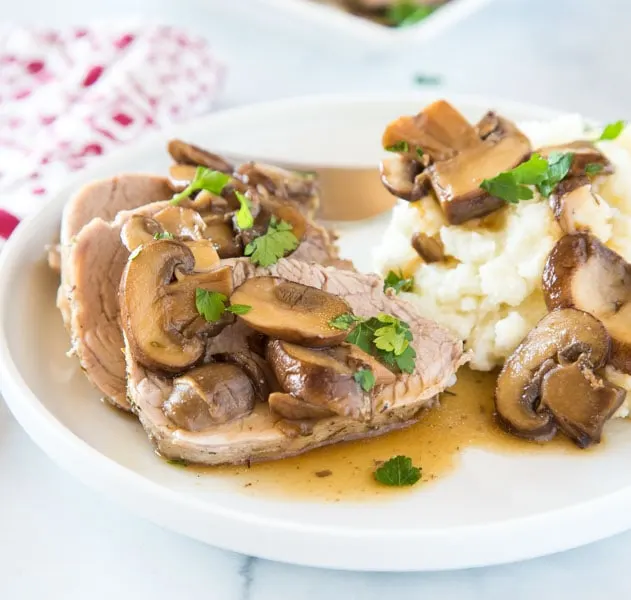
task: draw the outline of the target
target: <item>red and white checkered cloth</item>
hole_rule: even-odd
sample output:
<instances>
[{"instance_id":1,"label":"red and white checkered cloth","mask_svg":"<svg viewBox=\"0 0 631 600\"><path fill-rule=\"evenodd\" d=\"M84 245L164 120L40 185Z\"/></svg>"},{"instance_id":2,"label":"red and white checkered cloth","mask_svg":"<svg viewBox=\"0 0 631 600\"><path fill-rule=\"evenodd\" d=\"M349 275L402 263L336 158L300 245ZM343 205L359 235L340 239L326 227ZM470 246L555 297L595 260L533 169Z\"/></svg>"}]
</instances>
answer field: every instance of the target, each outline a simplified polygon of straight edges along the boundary
<instances>
[{"instance_id":1,"label":"red and white checkered cloth","mask_svg":"<svg viewBox=\"0 0 631 600\"><path fill-rule=\"evenodd\" d=\"M21 219L40 207L71 172L82 168L100 156L139 137L143 132L205 112L210 108L222 81L223 69L210 52L206 42L170 27L137 25L76 28L65 30L36 30L0 27L0 247Z\"/></svg>"}]
</instances>

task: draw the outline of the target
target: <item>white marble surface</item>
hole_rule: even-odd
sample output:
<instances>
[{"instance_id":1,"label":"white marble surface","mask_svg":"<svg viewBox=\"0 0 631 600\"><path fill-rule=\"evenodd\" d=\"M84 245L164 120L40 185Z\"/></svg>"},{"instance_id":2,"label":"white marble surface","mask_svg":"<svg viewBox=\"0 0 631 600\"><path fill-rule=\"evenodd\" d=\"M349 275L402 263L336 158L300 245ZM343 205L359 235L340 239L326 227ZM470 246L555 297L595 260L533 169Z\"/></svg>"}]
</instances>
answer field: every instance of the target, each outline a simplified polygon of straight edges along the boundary
<instances>
[{"instance_id":1,"label":"white marble surface","mask_svg":"<svg viewBox=\"0 0 631 600\"><path fill-rule=\"evenodd\" d=\"M166 532L119 509L61 472L26 438L0 399L0 595L1 600L152 598L156 600L196 597L218 600L275 600L293 597L312 599L443 598L447 600L572 597L578 600L599 597L613 600L628 597L631 587L628 565L631 548L631 533L565 554L514 565L452 573L395 575L320 571L260 561L217 550ZM229 67L227 85L218 106L224 107L279 97L316 92L404 90L414 88L413 75L418 72L442 75L445 90L505 96L577 111L604 119L630 117L631 73L629 69L631 5L627 0L500 0L425 48L406 47L379 54L319 31L291 32L269 15L249 12L247 0L112 0L92 2L81 0L0 0L0 18L29 23L64 23L136 15L190 27L206 35Z\"/></svg>"}]
</instances>

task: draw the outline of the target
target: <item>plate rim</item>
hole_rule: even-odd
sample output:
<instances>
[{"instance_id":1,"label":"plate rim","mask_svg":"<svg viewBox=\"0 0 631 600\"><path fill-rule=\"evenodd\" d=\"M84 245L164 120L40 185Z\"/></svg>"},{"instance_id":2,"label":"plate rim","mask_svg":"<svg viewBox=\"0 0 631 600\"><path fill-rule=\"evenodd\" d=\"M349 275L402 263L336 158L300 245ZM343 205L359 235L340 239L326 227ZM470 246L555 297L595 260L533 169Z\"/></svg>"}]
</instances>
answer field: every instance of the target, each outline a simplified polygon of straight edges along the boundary
<instances>
[{"instance_id":1,"label":"plate rim","mask_svg":"<svg viewBox=\"0 0 631 600\"><path fill-rule=\"evenodd\" d=\"M273 560L308 566L369 571L435 571L500 564L555 553L602 539L631 528L631 512L626 509L631 499L631 486L570 506L489 524L456 526L436 530L416 529L394 531L383 528L354 529L335 526L306 525L210 503L167 488L101 453L71 431L46 408L26 382L10 354L4 326L6 312L10 307L10 279L20 266L20 251L30 243L37 221L51 218L64 203L65 191L89 179L106 164L140 152L172 131L199 127L221 118L235 119L244 112L275 110L313 104L427 101L440 95L416 92L411 94L329 94L287 99L228 109L146 136L140 141L106 157L92 168L81 172L71 179L37 212L22 222L0 253L0 391L11 411L32 440L61 467L83 482L141 516L184 535L210 543L180 516L165 523L165 511L173 515L190 510L216 522L218 534L211 544L230 550ZM480 107L494 105L504 109L554 116L563 112L526 103L464 95L448 94L454 104ZM282 546L301 547L307 535L313 548L300 556L283 552ZM506 542L517 535L522 539L519 548L506 547ZM448 560L444 559L457 545L461 553ZM543 544L539 531L546 529L550 537ZM413 548L418 551L402 558L401 550ZM605 515L604 520L588 519L593 514ZM284 544L277 544L279 532L287 539ZM487 540L486 549L475 544L481 539ZM328 552L332 543L339 547L337 553ZM367 541L371 541L372 551L366 551ZM471 548L462 553L463 545Z\"/></svg>"}]
</instances>

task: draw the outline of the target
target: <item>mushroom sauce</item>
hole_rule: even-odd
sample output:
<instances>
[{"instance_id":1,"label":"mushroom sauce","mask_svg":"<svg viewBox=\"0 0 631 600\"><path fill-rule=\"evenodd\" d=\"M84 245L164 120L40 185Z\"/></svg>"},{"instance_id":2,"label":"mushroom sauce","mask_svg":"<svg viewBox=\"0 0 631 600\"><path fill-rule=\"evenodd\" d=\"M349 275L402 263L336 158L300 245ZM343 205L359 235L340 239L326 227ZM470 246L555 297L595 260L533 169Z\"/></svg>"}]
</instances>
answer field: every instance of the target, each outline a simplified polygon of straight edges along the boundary
<instances>
[{"instance_id":1,"label":"mushroom sauce","mask_svg":"<svg viewBox=\"0 0 631 600\"><path fill-rule=\"evenodd\" d=\"M416 115L397 118L384 130L383 147L392 154L379 168L384 189L404 201L393 213L411 215L405 237L407 251L398 255L396 229L391 226L383 243L398 268L384 278L358 272L338 255L334 235L314 221L320 192L314 175L256 163L234 166L210 152L175 139L168 147L174 161L170 181L142 176L123 176L84 187L65 211L63 233L79 214L85 223L69 241L62 238L60 308L85 374L116 406L136 414L158 453L173 462L213 466L213 475L231 479L250 492L326 499L387 497L393 488L429 483L452 469L468 448L507 452L575 452L600 444L607 421L627 411L626 396L631 387L631 277L630 250L619 251L618 218L628 225L627 207L620 200L615 210L598 194L615 188L619 157L604 146L625 131L622 122L606 127L599 138L536 146L513 122L491 111L473 125L450 104L439 100ZM104 214L92 205L104 192L118 208ZM495 347L482 358L478 338L493 332ZM543 231L523 227L533 215L546 225ZM527 261L513 256L526 240ZM114 196L126 186L135 191Z\"/></svg>"},{"instance_id":2,"label":"mushroom sauce","mask_svg":"<svg viewBox=\"0 0 631 600\"><path fill-rule=\"evenodd\" d=\"M525 441L510 435L501 429L494 420L493 394L498 372L476 372L464 367L459 370L457 384L441 396L439 406L430 409L416 425L381 437L336 445L315 450L300 456L275 462L254 464L247 466L206 469L189 466L187 470L209 476L218 475L236 483L248 494L275 495L292 498L319 499L327 501L386 499L397 493L403 488L390 488L377 483L371 474L379 463L395 455L407 455L423 470L420 486L430 485L439 478L447 475L457 467L463 453L472 448L504 453L585 453L560 436L548 444Z\"/></svg>"}]
</instances>

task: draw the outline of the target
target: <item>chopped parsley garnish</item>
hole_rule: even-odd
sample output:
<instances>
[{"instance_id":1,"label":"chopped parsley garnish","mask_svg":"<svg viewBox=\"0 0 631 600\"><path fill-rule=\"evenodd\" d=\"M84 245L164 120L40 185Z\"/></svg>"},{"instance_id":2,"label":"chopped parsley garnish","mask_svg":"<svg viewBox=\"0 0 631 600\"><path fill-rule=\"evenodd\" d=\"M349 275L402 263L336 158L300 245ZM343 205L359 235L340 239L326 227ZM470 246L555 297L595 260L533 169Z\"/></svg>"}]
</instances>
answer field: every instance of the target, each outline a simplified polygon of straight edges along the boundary
<instances>
[{"instance_id":1,"label":"chopped parsley garnish","mask_svg":"<svg viewBox=\"0 0 631 600\"><path fill-rule=\"evenodd\" d=\"M391 287L397 294L401 292L411 292L414 288L414 277L405 278L400 270L397 274L397 272L390 270L387 275L384 281L384 291Z\"/></svg>"},{"instance_id":2,"label":"chopped parsley garnish","mask_svg":"<svg viewBox=\"0 0 631 600\"><path fill-rule=\"evenodd\" d=\"M604 168L602 164L596 163L590 163L586 165L585 169L585 173L590 176L595 175L596 175L601 172Z\"/></svg>"},{"instance_id":3,"label":"chopped parsley garnish","mask_svg":"<svg viewBox=\"0 0 631 600\"><path fill-rule=\"evenodd\" d=\"M354 379L361 387L364 391L368 392L372 390L375 384L375 377L373 373L370 369L364 368L359 370L353 375Z\"/></svg>"},{"instance_id":4,"label":"chopped parsley garnish","mask_svg":"<svg viewBox=\"0 0 631 600\"><path fill-rule=\"evenodd\" d=\"M385 147L385 150L389 152L409 152L409 145L407 141L400 140L389 146Z\"/></svg>"},{"instance_id":5,"label":"chopped parsley garnish","mask_svg":"<svg viewBox=\"0 0 631 600\"><path fill-rule=\"evenodd\" d=\"M517 203L522 200L530 200L535 196L530 186L535 186L542 196L548 197L556 185L566 177L572 165L573 153L552 152L547 159L535 152L528 160L511 170L503 172L491 179L486 179L479 186L493 196L500 198L510 203Z\"/></svg>"},{"instance_id":6,"label":"chopped parsley garnish","mask_svg":"<svg viewBox=\"0 0 631 600\"><path fill-rule=\"evenodd\" d=\"M218 292L209 291L201 288L197 288L195 298L197 311L208 322L216 322L222 317L225 312L230 312L234 314L240 315L248 313L252 307L248 305L235 304L230 306L226 306L227 296Z\"/></svg>"},{"instance_id":7,"label":"chopped parsley garnish","mask_svg":"<svg viewBox=\"0 0 631 600\"><path fill-rule=\"evenodd\" d=\"M171 204L176 205L188 197L196 191L205 190L216 195L220 195L224 188L230 181L231 177L225 173L213 170L201 166L197 168L194 179L190 183L184 190L174 195L170 202Z\"/></svg>"},{"instance_id":8,"label":"chopped parsley garnish","mask_svg":"<svg viewBox=\"0 0 631 600\"><path fill-rule=\"evenodd\" d=\"M288 223L282 220L278 221L275 217L272 217L267 232L263 235L256 238L246 246L244 254L251 257L251 261L255 264L263 267L267 267L275 264L278 260L297 248L299 241L292 231L292 226Z\"/></svg>"},{"instance_id":9,"label":"chopped parsley garnish","mask_svg":"<svg viewBox=\"0 0 631 600\"><path fill-rule=\"evenodd\" d=\"M609 124L605 126L600 136L597 141L609 141L614 140L621 134L625 127L625 121L621 120Z\"/></svg>"},{"instance_id":10,"label":"chopped parsley garnish","mask_svg":"<svg viewBox=\"0 0 631 600\"><path fill-rule=\"evenodd\" d=\"M153 237L154 240L172 240L174 239L174 235L169 232L156 232Z\"/></svg>"},{"instance_id":11,"label":"chopped parsley garnish","mask_svg":"<svg viewBox=\"0 0 631 600\"><path fill-rule=\"evenodd\" d=\"M166 462L171 465L183 467L188 467L190 463L184 459L168 459Z\"/></svg>"},{"instance_id":12,"label":"chopped parsley garnish","mask_svg":"<svg viewBox=\"0 0 631 600\"><path fill-rule=\"evenodd\" d=\"M251 212L248 198L238 191L235 191L235 195L240 203L240 207L236 214L236 220L238 227L242 230L251 228L254 224L254 220Z\"/></svg>"},{"instance_id":13,"label":"chopped parsley garnish","mask_svg":"<svg viewBox=\"0 0 631 600\"><path fill-rule=\"evenodd\" d=\"M420 159L422 159L424 155L424 153L422 149L421 148L417 148L416 151L417 157Z\"/></svg>"},{"instance_id":14,"label":"chopped parsley garnish","mask_svg":"<svg viewBox=\"0 0 631 600\"><path fill-rule=\"evenodd\" d=\"M374 472L374 477L378 482L388 486L400 487L413 485L419 481L421 477L421 469L413 465L410 457L399 455L390 459L377 468Z\"/></svg>"},{"instance_id":15,"label":"chopped parsley garnish","mask_svg":"<svg viewBox=\"0 0 631 600\"><path fill-rule=\"evenodd\" d=\"M386 14L386 19L390 25L398 27L403 27L415 24L426 18L436 10L437 6L425 5L421 5L417 2L413 0L400 0L390 5Z\"/></svg>"},{"instance_id":16,"label":"chopped parsley garnish","mask_svg":"<svg viewBox=\"0 0 631 600\"><path fill-rule=\"evenodd\" d=\"M350 313L344 313L340 315L329 321L329 326L341 330L348 330L355 323L363 321L362 317L357 317Z\"/></svg>"},{"instance_id":17,"label":"chopped parsley garnish","mask_svg":"<svg viewBox=\"0 0 631 600\"><path fill-rule=\"evenodd\" d=\"M398 367L401 372L410 373L414 372L416 353L409 343L413 338L407 323L389 315L383 313L375 317L360 321L346 339L348 343L353 343L369 354L375 356L390 367Z\"/></svg>"}]
</instances>

